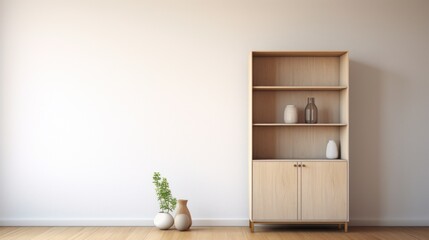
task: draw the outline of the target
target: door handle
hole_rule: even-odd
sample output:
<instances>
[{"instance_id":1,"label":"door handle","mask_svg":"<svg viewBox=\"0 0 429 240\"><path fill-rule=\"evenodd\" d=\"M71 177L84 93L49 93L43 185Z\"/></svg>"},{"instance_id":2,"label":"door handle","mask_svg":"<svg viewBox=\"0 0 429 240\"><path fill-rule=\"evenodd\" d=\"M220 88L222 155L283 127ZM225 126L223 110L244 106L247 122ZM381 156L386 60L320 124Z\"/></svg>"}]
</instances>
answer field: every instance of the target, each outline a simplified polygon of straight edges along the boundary
<instances>
[{"instance_id":1,"label":"door handle","mask_svg":"<svg viewBox=\"0 0 429 240\"><path fill-rule=\"evenodd\" d=\"M294 167L306 167L306 165L304 164L294 164Z\"/></svg>"}]
</instances>

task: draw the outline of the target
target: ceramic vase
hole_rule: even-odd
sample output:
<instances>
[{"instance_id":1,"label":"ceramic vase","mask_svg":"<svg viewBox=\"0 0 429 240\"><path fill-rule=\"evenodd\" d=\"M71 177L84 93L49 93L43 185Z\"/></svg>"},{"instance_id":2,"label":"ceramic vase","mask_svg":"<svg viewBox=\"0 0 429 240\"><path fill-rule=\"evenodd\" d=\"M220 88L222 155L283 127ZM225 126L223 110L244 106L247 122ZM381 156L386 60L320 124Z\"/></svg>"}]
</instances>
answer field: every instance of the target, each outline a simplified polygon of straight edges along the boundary
<instances>
[{"instance_id":1,"label":"ceramic vase","mask_svg":"<svg viewBox=\"0 0 429 240\"><path fill-rule=\"evenodd\" d=\"M338 157L338 148L334 140L329 140L327 145L326 152L326 158L331 159L337 159Z\"/></svg>"},{"instance_id":2,"label":"ceramic vase","mask_svg":"<svg viewBox=\"0 0 429 240\"><path fill-rule=\"evenodd\" d=\"M162 230L166 230L170 228L174 224L174 220L170 213L163 213L161 212L157 214L154 220L154 225L158 228Z\"/></svg>"},{"instance_id":3,"label":"ceramic vase","mask_svg":"<svg viewBox=\"0 0 429 240\"><path fill-rule=\"evenodd\" d=\"M314 124L318 122L318 110L315 104L315 99L312 97L310 97L309 96L307 105L305 109L305 123L307 123Z\"/></svg>"},{"instance_id":4,"label":"ceramic vase","mask_svg":"<svg viewBox=\"0 0 429 240\"><path fill-rule=\"evenodd\" d=\"M297 109L295 105L287 105L284 111L284 122L288 124L293 124L298 122L298 113Z\"/></svg>"},{"instance_id":5,"label":"ceramic vase","mask_svg":"<svg viewBox=\"0 0 429 240\"><path fill-rule=\"evenodd\" d=\"M178 203L176 209L176 217L180 214L184 214L188 216L189 220L188 226L183 230L186 230L190 228L192 224L192 218L188 208L187 205L188 200L180 199L178 199Z\"/></svg>"},{"instance_id":6,"label":"ceramic vase","mask_svg":"<svg viewBox=\"0 0 429 240\"><path fill-rule=\"evenodd\" d=\"M188 230L190 226L190 223L191 219L187 216L189 215L183 214L177 214L174 219L174 224L176 229L180 231L184 231Z\"/></svg>"}]
</instances>

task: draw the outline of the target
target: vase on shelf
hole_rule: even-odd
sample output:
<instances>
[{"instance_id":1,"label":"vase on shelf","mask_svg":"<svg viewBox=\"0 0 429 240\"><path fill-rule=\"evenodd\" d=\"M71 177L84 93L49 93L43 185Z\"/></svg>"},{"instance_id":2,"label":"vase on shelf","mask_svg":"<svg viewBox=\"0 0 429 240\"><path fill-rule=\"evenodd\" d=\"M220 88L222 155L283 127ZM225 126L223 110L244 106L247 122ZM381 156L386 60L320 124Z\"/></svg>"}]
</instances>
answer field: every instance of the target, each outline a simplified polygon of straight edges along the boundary
<instances>
[{"instance_id":1,"label":"vase on shelf","mask_svg":"<svg viewBox=\"0 0 429 240\"><path fill-rule=\"evenodd\" d=\"M338 159L338 148L334 140L329 140L327 145L326 152L326 158L331 159Z\"/></svg>"},{"instance_id":2,"label":"vase on shelf","mask_svg":"<svg viewBox=\"0 0 429 240\"><path fill-rule=\"evenodd\" d=\"M297 109L295 105L287 105L284 111L284 122L288 124L293 124L298 122L298 113Z\"/></svg>"},{"instance_id":3,"label":"vase on shelf","mask_svg":"<svg viewBox=\"0 0 429 240\"><path fill-rule=\"evenodd\" d=\"M192 224L192 218L189 210L187 206L187 204L188 200L180 199L178 199L178 203L176 208L176 212L175 219L177 219L178 223L177 225L181 225L178 227L182 228L179 230L183 231L186 230L190 228ZM185 214L188 218L187 224L183 224L182 221L186 221L184 217L178 217L182 214ZM182 226L183 225L185 226Z\"/></svg>"},{"instance_id":4,"label":"vase on shelf","mask_svg":"<svg viewBox=\"0 0 429 240\"><path fill-rule=\"evenodd\" d=\"M305 123L309 123L312 124L317 123L318 119L318 110L315 104L315 100L314 97L309 97L307 103L307 105L305 109Z\"/></svg>"}]
</instances>

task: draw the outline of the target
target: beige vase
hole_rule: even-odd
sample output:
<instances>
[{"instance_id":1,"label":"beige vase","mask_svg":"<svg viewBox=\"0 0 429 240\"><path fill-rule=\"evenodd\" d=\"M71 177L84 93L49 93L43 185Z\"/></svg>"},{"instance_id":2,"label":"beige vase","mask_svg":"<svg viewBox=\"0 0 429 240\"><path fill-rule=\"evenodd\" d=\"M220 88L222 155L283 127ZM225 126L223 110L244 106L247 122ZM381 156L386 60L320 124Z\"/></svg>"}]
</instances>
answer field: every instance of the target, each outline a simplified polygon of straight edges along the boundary
<instances>
[{"instance_id":1,"label":"beige vase","mask_svg":"<svg viewBox=\"0 0 429 240\"><path fill-rule=\"evenodd\" d=\"M176 215L174 216L178 216L180 214L184 214L188 216L189 218L189 226L185 229L189 229L192 225L192 218L188 208L187 205L188 200L180 199L178 199L178 203L176 209Z\"/></svg>"},{"instance_id":2,"label":"beige vase","mask_svg":"<svg viewBox=\"0 0 429 240\"><path fill-rule=\"evenodd\" d=\"M180 231L185 231L189 229L190 223L190 218L185 214L177 214L174 219L174 224L176 229Z\"/></svg>"}]
</instances>

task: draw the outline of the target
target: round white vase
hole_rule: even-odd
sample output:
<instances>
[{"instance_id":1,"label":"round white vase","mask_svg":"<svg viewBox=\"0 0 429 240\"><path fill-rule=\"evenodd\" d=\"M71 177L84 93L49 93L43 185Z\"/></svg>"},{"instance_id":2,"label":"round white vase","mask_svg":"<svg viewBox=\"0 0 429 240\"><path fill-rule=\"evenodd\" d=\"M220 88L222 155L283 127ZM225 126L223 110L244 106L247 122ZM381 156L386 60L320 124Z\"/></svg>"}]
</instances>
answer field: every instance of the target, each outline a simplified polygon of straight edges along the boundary
<instances>
[{"instance_id":1,"label":"round white vase","mask_svg":"<svg viewBox=\"0 0 429 240\"><path fill-rule=\"evenodd\" d=\"M176 229L180 231L184 231L189 229L190 225L190 218L185 214L177 214L174 219L174 224Z\"/></svg>"},{"instance_id":2,"label":"round white vase","mask_svg":"<svg viewBox=\"0 0 429 240\"><path fill-rule=\"evenodd\" d=\"M331 159L337 159L338 157L338 148L334 140L329 140L327 145L326 152L326 158Z\"/></svg>"},{"instance_id":3,"label":"round white vase","mask_svg":"<svg viewBox=\"0 0 429 240\"><path fill-rule=\"evenodd\" d=\"M162 213L162 212L157 214L154 220L154 225L158 228L162 230L166 230L170 228L174 224L174 220L170 213Z\"/></svg>"},{"instance_id":4,"label":"round white vase","mask_svg":"<svg viewBox=\"0 0 429 240\"><path fill-rule=\"evenodd\" d=\"M284 122L288 124L293 124L298 122L298 111L295 105L287 105L284 111Z\"/></svg>"}]
</instances>

